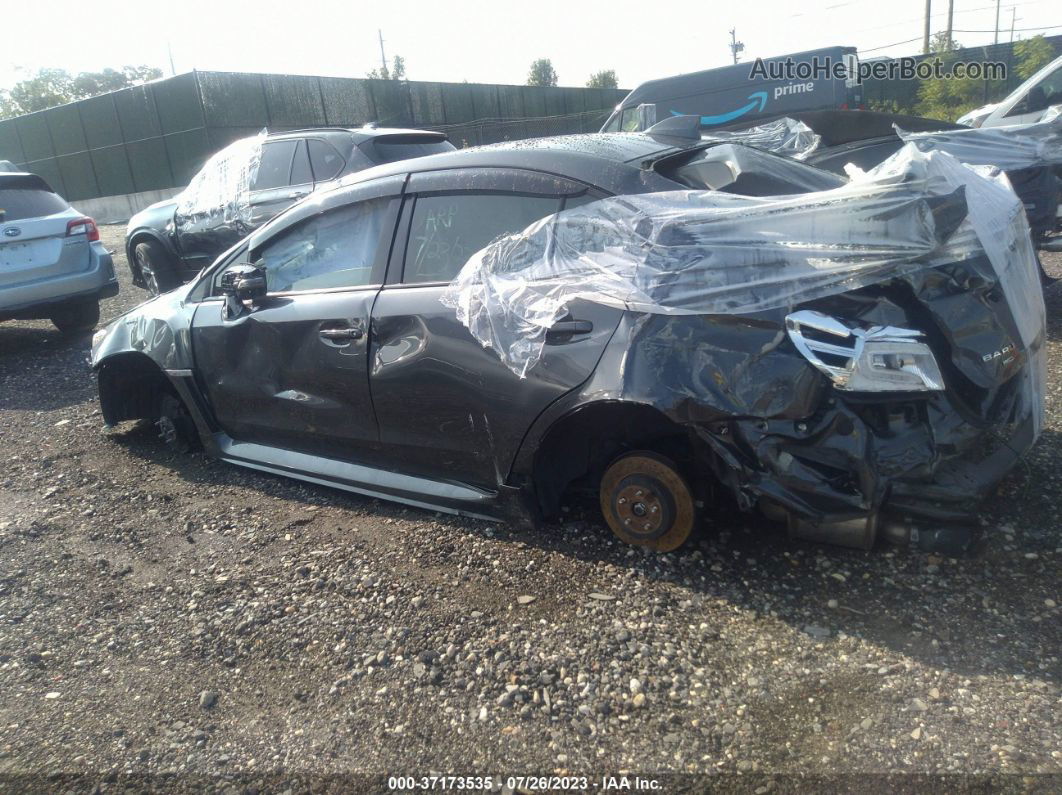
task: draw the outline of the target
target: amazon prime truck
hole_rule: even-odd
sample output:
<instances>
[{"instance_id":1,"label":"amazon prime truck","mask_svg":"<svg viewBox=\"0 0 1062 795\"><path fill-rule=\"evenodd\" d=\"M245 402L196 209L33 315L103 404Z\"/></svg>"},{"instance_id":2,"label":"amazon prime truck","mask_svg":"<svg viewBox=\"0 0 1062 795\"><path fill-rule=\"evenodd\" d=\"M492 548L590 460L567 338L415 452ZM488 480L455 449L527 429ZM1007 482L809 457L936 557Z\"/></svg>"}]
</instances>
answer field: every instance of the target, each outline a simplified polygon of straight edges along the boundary
<instances>
[{"instance_id":1,"label":"amazon prime truck","mask_svg":"<svg viewBox=\"0 0 1062 795\"><path fill-rule=\"evenodd\" d=\"M724 67L649 81L638 86L619 104L602 128L601 132L641 131L670 116L700 115L701 127L707 128L780 115L790 112L829 109L862 109L862 89L859 79L858 59L855 48L839 46L768 58L761 58Z\"/></svg>"}]
</instances>

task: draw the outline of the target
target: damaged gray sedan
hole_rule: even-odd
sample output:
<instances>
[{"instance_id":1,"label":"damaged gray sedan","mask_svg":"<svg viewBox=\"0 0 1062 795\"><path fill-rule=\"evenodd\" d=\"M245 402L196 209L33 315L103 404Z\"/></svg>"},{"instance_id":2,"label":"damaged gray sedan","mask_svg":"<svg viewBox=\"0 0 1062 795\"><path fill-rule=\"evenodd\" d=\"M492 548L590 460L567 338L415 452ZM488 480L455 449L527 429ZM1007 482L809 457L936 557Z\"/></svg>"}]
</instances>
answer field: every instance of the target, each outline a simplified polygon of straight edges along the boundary
<instances>
[{"instance_id":1,"label":"damaged gray sedan","mask_svg":"<svg viewBox=\"0 0 1062 795\"><path fill-rule=\"evenodd\" d=\"M800 163L734 144L643 135L603 134L528 141L447 153L373 168L287 211L225 254L191 283L142 305L97 334L92 353L106 423L147 418L173 446L197 445L231 463L415 505L484 518L535 523L557 514L564 499L577 490L594 496L609 527L625 541L665 552L683 544L703 517L735 508L785 521L795 535L869 548L881 531L919 521L961 524L1039 435L1043 409L1044 306L1024 215L1010 187L978 175L945 154L905 149L873 172L853 182Z\"/></svg>"}]
</instances>

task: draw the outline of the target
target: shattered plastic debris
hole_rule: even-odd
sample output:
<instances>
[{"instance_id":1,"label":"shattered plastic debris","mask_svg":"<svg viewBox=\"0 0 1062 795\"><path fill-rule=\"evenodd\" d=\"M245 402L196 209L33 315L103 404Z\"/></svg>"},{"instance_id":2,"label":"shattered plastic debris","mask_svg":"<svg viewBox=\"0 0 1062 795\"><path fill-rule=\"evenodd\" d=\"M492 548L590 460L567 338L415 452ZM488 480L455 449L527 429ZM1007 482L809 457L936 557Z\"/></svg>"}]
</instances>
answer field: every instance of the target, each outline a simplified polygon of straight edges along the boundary
<instances>
[{"instance_id":1,"label":"shattered plastic debris","mask_svg":"<svg viewBox=\"0 0 1062 795\"><path fill-rule=\"evenodd\" d=\"M924 152L935 151L946 152L962 162L973 165L989 165L1008 171L1062 163L1062 118L1056 113L1046 114L1042 121L1029 124L917 133L907 132L894 124L897 135L906 143L912 143Z\"/></svg>"},{"instance_id":2,"label":"shattered plastic debris","mask_svg":"<svg viewBox=\"0 0 1062 795\"><path fill-rule=\"evenodd\" d=\"M495 351L509 368L523 378L540 358L548 329L566 314L568 305L577 298L648 314L734 314L786 307L855 289L984 252L1000 278L1015 316L1021 319L1021 339L1038 363L1028 369L1032 379L1042 379L1044 326L1043 297L1025 215L1004 174L966 167L949 155L906 146L872 171L856 173L848 184L833 189L795 195L752 197L712 191L679 191L612 197L544 218L521 233L499 239L471 257L441 297L479 342ZM1032 384L1042 412L1043 382Z\"/></svg>"},{"instance_id":3,"label":"shattered plastic debris","mask_svg":"<svg viewBox=\"0 0 1062 795\"><path fill-rule=\"evenodd\" d=\"M225 222L242 221L250 224L251 212L249 198L250 188L257 175L262 149L266 134L264 130L257 135L235 141L213 155L180 194L176 197L178 214L183 216L206 215L219 215Z\"/></svg>"},{"instance_id":4,"label":"shattered plastic debris","mask_svg":"<svg viewBox=\"0 0 1062 795\"><path fill-rule=\"evenodd\" d=\"M739 131L714 131L701 136L707 140L720 140L743 144L798 160L803 160L820 147L821 137L803 122L788 117L784 117L774 121Z\"/></svg>"}]
</instances>

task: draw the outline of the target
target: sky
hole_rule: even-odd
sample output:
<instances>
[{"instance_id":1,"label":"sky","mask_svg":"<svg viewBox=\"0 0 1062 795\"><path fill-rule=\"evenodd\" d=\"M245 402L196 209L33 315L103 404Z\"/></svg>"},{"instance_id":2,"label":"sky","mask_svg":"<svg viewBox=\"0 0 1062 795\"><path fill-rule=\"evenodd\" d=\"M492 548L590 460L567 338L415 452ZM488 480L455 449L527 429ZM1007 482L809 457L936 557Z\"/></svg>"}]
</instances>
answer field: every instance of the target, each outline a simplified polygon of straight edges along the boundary
<instances>
[{"instance_id":1,"label":"sky","mask_svg":"<svg viewBox=\"0 0 1062 795\"><path fill-rule=\"evenodd\" d=\"M615 69L621 87L630 88L648 79L730 64L730 28L745 45L742 61L835 45L857 46L862 57L909 55L920 51L925 0L826 0L818 5L781 0L711 3L700 0L536 0L529 2L468 0L458 3L418 0L367 3L302 0L295 3L185 0L160 4L135 4L125 0L94 0L90 3L54 1L8 4L3 13L3 42L0 46L0 88L8 87L38 67L59 67L74 72L141 64L157 66L170 74L170 52L176 73L199 69L361 77L381 63L378 30L382 30L387 58L399 53L406 61L408 79L524 84L531 61L550 57L562 85L581 86L596 70ZM1062 4L1057 0L1002 0L1000 13L1001 41L1009 41L1012 12L1015 8L1017 38L1032 36L1049 25L1048 35L1062 34ZM954 38L965 46L991 44L997 9L994 0L955 0ZM947 0L932 0L932 30L946 28Z\"/></svg>"}]
</instances>

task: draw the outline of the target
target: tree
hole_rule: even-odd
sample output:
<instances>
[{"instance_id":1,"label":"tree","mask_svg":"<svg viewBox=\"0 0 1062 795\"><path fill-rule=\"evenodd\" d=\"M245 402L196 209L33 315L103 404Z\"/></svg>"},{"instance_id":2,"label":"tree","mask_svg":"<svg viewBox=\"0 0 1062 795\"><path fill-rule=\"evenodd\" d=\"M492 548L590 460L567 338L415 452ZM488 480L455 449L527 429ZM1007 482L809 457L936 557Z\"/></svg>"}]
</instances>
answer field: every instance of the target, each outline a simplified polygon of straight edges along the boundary
<instances>
[{"instance_id":1,"label":"tree","mask_svg":"<svg viewBox=\"0 0 1062 795\"><path fill-rule=\"evenodd\" d=\"M542 58L534 61L531 65L527 80L527 85L532 86L556 86L558 82L558 76L549 58Z\"/></svg>"},{"instance_id":2,"label":"tree","mask_svg":"<svg viewBox=\"0 0 1062 795\"><path fill-rule=\"evenodd\" d=\"M618 83L615 70L610 69L596 72L591 75L586 84L587 88L593 88L614 89L618 88Z\"/></svg>"},{"instance_id":3,"label":"tree","mask_svg":"<svg viewBox=\"0 0 1062 795\"><path fill-rule=\"evenodd\" d=\"M392 60L392 67L389 69L384 63L380 68L372 70L366 74L369 79L396 80L405 80L406 78L404 57L396 54Z\"/></svg>"},{"instance_id":4,"label":"tree","mask_svg":"<svg viewBox=\"0 0 1062 795\"><path fill-rule=\"evenodd\" d=\"M1042 34L1031 38L1019 41L1014 46L1014 53L1018 61L1016 69L1019 77L1024 80L1030 77L1055 58L1052 45L1045 38Z\"/></svg>"},{"instance_id":5,"label":"tree","mask_svg":"<svg viewBox=\"0 0 1062 795\"><path fill-rule=\"evenodd\" d=\"M918 101L915 110L918 114L930 118L952 121L968 111L985 104L987 95L1000 82L972 78L950 79L946 77L932 77L921 80L918 91ZM953 40L949 41L945 33L939 31L933 38L931 45L932 57L940 59L947 73L958 58L958 51L962 45Z\"/></svg>"},{"instance_id":6,"label":"tree","mask_svg":"<svg viewBox=\"0 0 1062 795\"><path fill-rule=\"evenodd\" d=\"M9 90L0 90L0 118L7 118L46 109L77 100L124 88L162 77L161 69L143 66L124 66L120 71L108 68L100 72L83 72L73 76L63 69L45 68L18 82Z\"/></svg>"}]
</instances>

